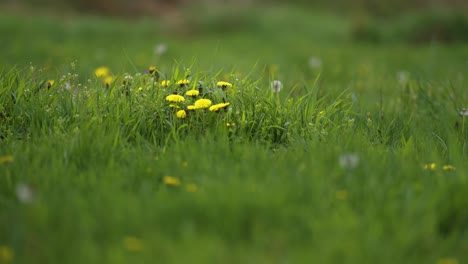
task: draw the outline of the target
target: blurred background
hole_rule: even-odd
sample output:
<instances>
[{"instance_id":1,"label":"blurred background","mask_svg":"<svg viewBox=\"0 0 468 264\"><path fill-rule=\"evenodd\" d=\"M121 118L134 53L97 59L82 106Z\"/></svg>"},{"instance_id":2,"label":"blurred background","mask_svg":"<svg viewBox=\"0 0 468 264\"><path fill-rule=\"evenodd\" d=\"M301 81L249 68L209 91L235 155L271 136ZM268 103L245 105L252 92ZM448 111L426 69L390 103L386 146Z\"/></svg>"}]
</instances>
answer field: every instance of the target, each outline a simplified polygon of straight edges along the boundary
<instances>
[{"instance_id":1,"label":"blurred background","mask_svg":"<svg viewBox=\"0 0 468 264\"><path fill-rule=\"evenodd\" d=\"M27 7L44 9L65 10L90 13L123 16L138 16L143 14L152 15L163 15L169 12L176 12L186 8L201 7L208 8L229 6L234 7L250 8L254 6L267 6L278 5L299 6L305 8L318 8L343 13L368 13L378 15L397 15L403 11L431 8L450 8L455 10L466 9L468 4L463 0L396 0L392 1L378 0L335 0L331 1L323 0L291 0L287 1L281 0L133 0L77 0L79 1L65 0L2 0L8 5L12 7L23 8Z\"/></svg>"},{"instance_id":2,"label":"blurred background","mask_svg":"<svg viewBox=\"0 0 468 264\"><path fill-rule=\"evenodd\" d=\"M381 72L393 74L403 68L408 71L412 69L433 74L435 65L442 60L450 61L459 69L467 64L461 59L466 53L468 38L468 1L464 0L296 0L130 0L0 0L0 33L3 37L0 43L1 52L0 63L6 67L31 63L42 67L46 71L61 73L72 69L83 74L98 66L107 65L116 72L129 71L140 71L151 65L164 68L174 64L198 65L210 70L233 68L241 72L247 72L255 67L281 77L295 78L310 75L311 69L327 70L329 76L351 77L360 72L371 73L377 66ZM385 58L388 63L380 66L378 62ZM382 51L393 54L382 56Z\"/></svg>"}]
</instances>

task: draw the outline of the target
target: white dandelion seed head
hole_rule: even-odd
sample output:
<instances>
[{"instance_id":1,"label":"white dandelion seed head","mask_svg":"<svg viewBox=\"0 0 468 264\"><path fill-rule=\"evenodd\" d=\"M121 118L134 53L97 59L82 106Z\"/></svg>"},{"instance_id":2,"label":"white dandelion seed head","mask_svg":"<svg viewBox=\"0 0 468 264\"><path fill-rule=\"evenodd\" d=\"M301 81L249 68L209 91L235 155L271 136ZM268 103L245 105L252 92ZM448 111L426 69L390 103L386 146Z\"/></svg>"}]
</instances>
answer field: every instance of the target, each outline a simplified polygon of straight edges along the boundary
<instances>
[{"instance_id":1,"label":"white dandelion seed head","mask_svg":"<svg viewBox=\"0 0 468 264\"><path fill-rule=\"evenodd\" d=\"M347 169L352 169L356 168L359 164L359 162L360 158L359 158L358 154L354 153L344 153L339 156L339 164L342 168Z\"/></svg>"},{"instance_id":2,"label":"white dandelion seed head","mask_svg":"<svg viewBox=\"0 0 468 264\"><path fill-rule=\"evenodd\" d=\"M271 89L272 89L274 93L276 93L280 92L283 87L283 85L280 80L275 80L271 82Z\"/></svg>"},{"instance_id":3,"label":"white dandelion seed head","mask_svg":"<svg viewBox=\"0 0 468 264\"><path fill-rule=\"evenodd\" d=\"M400 84L403 85L407 83L409 79L409 73L406 71L400 71L398 72L397 73L397 79Z\"/></svg>"},{"instance_id":4,"label":"white dandelion seed head","mask_svg":"<svg viewBox=\"0 0 468 264\"><path fill-rule=\"evenodd\" d=\"M320 58L316 57L310 57L308 63L310 68L313 69L318 69L322 68L322 60Z\"/></svg>"},{"instance_id":5,"label":"white dandelion seed head","mask_svg":"<svg viewBox=\"0 0 468 264\"><path fill-rule=\"evenodd\" d=\"M167 48L168 49L166 44L164 43L160 43L156 45L155 44L154 50L154 54L159 56L167 52Z\"/></svg>"},{"instance_id":6,"label":"white dandelion seed head","mask_svg":"<svg viewBox=\"0 0 468 264\"><path fill-rule=\"evenodd\" d=\"M35 201L35 193L33 189L30 185L23 183L19 183L16 187L15 192L16 190L16 195L18 199L21 203L28 204L29 204Z\"/></svg>"},{"instance_id":7,"label":"white dandelion seed head","mask_svg":"<svg viewBox=\"0 0 468 264\"><path fill-rule=\"evenodd\" d=\"M459 113L461 116L468 116L468 108L462 108Z\"/></svg>"}]
</instances>

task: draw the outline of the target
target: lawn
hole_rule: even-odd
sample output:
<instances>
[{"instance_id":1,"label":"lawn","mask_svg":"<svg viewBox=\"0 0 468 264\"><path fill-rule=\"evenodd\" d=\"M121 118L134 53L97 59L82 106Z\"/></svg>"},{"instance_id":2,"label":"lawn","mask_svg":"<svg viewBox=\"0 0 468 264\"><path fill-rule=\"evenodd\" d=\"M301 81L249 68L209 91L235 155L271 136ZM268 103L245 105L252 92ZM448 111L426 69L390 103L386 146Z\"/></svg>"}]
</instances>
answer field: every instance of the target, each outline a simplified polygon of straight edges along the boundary
<instances>
[{"instance_id":1,"label":"lawn","mask_svg":"<svg viewBox=\"0 0 468 264\"><path fill-rule=\"evenodd\" d=\"M173 25L153 19L131 20L91 17L42 16L38 14L0 14L0 127L0 263L417 263L462 264L468 260L468 109L467 75L468 49L466 43L443 44L439 43L411 44L397 41L377 44L352 40L350 18L293 9L272 8L245 12L240 20L211 13L197 18L187 16L184 25Z\"/></svg>"}]
</instances>

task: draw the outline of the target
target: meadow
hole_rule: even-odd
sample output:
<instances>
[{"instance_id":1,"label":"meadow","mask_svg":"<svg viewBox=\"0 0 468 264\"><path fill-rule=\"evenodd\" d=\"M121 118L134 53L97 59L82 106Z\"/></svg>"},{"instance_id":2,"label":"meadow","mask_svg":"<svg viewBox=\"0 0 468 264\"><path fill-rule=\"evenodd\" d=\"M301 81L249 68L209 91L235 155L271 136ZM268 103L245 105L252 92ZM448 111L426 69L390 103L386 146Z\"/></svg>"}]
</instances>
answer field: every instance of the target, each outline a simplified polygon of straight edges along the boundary
<instances>
[{"instance_id":1,"label":"meadow","mask_svg":"<svg viewBox=\"0 0 468 264\"><path fill-rule=\"evenodd\" d=\"M417 263L462 264L468 261L468 95L467 88L468 48L466 42L446 44L435 42L411 44L396 40L377 44L352 39L350 18L295 9L269 8L230 16L216 13L199 17L186 16L181 24L162 23L153 19L127 20L108 18L1 14L0 73L0 263Z\"/></svg>"}]
</instances>

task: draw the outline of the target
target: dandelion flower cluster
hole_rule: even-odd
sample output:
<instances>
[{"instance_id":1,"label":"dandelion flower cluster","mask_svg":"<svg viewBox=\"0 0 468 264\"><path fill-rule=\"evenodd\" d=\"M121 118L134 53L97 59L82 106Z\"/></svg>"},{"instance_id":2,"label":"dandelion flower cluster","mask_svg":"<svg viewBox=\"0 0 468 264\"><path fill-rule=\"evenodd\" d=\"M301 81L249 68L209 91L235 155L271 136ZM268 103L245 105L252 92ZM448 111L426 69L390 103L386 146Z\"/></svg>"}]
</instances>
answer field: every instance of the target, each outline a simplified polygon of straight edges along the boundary
<instances>
[{"instance_id":1,"label":"dandelion flower cluster","mask_svg":"<svg viewBox=\"0 0 468 264\"><path fill-rule=\"evenodd\" d=\"M171 176L164 176L163 179L163 183L168 186L179 186L180 184L180 180L178 178Z\"/></svg>"},{"instance_id":2,"label":"dandelion flower cluster","mask_svg":"<svg viewBox=\"0 0 468 264\"><path fill-rule=\"evenodd\" d=\"M166 97L166 101L173 102L184 102L185 100L185 98L183 96L175 94L171 94Z\"/></svg>"},{"instance_id":3,"label":"dandelion flower cluster","mask_svg":"<svg viewBox=\"0 0 468 264\"><path fill-rule=\"evenodd\" d=\"M186 79L182 80L180 80L175 83L180 86L181 86L181 87L186 85L190 83L190 81Z\"/></svg>"},{"instance_id":4,"label":"dandelion flower cluster","mask_svg":"<svg viewBox=\"0 0 468 264\"><path fill-rule=\"evenodd\" d=\"M229 103L221 103L213 105L209 108L209 111L216 112L220 110L221 109L228 107L231 104Z\"/></svg>"},{"instance_id":5,"label":"dandelion flower cluster","mask_svg":"<svg viewBox=\"0 0 468 264\"><path fill-rule=\"evenodd\" d=\"M226 88L230 87L228 88L232 87L232 84L228 82L223 81L219 81L218 83L217 81L217 86L222 88Z\"/></svg>"},{"instance_id":6,"label":"dandelion flower cluster","mask_svg":"<svg viewBox=\"0 0 468 264\"><path fill-rule=\"evenodd\" d=\"M458 259L453 258L449 257L445 257L447 258L442 258L438 260L437 264L459 264L459 263Z\"/></svg>"},{"instance_id":7,"label":"dandelion flower cluster","mask_svg":"<svg viewBox=\"0 0 468 264\"><path fill-rule=\"evenodd\" d=\"M442 168L443 170L448 171L449 171L457 169L453 166L451 165L444 165Z\"/></svg>"},{"instance_id":8,"label":"dandelion flower cluster","mask_svg":"<svg viewBox=\"0 0 468 264\"><path fill-rule=\"evenodd\" d=\"M95 71L95 73L96 77L101 78L106 77L110 75L110 71L108 67L103 66L98 68Z\"/></svg>"},{"instance_id":9,"label":"dandelion flower cluster","mask_svg":"<svg viewBox=\"0 0 468 264\"><path fill-rule=\"evenodd\" d=\"M48 80L47 83L47 88L48 88L52 87L55 83L55 80Z\"/></svg>"},{"instance_id":10,"label":"dandelion flower cluster","mask_svg":"<svg viewBox=\"0 0 468 264\"><path fill-rule=\"evenodd\" d=\"M436 163L427 163L429 164L425 164L423 167L424 170L429 170L434 171L438 168L437 167ZM440 168L445 171L452 171L456 169L453 165L452 165L446 164L448 165L444 165Z\"/></svg>"},{"instance_id":11,"label":"dandelion flower cluster","mask_svg":"<svg viewBox=\"0 0 468 264\"><path fill-rule=\"evenodd\" d=\"M186 115L187 115L185 110L178 110L176 114L177 118L181 118L182 119L186 117Z\"/></svg>"},{"instance_id":12,"label":"dandelion flower cluster","mask_svg":"<svg viewBox=\"0 0 468 264\"><path fill-rule=\"evenodd\" d=\"M196 101L195 101L194 105L194 109L204 109L210 107L212 105L212 101L208 99L200 99Z\"/></svg>"},{"instance_id":13,"label":"dandelion flower cluster","mask_svg":"<svg viewBox=\"0 0 468 264\"><path fill-rule=\"evenodd\" d=\"M103 78L103 83L108 86L112 83L113 79L113 77L111 76L107 76Z\"/></svg>"},{"instance_id":14,"label":"dandelion flower cluster","mask_svg":"<svg viewBox=\"0 0 468 264\"><path fill-rule=\"evenodd\" d=\"M188 96L192 96L194 97L199 95L199 91L197 90L193 90L195 89L191 90L190 90L186 92L187 97Z\"/></svg>"},{"instance_id":15,"label":"dandelion flower cluster","mask_svg":"<svg viewBox=\"0 0 468 264\"><path fill-rule=\"evenodd\" d=\"M135 253L140 252L144 249L144 245L142 241L139 239L135 237L126 237L123 241L124 247L130 252L131 252Z\"/></svg>"},{"instance_id":16,"label":"dandelion flower cluster","mask_svg":"<svg viewBox=\"0 0 468 264\"><path fill-rule=\"evenodd\" d=\"M342 201L347 200L348 196L348 194L347 190L338 190L335 192L335 196L337 200L341 200Z\"/></svg>"},{"instance_id":17,"label":"dandelion flower cluster","mask_svg":"<svg viewBox=\"0 0 468 264\"><path fill-rule=\"evenodd\" d=\"M8 163L12 163L14 161L14 157L11 155L7 155L3 156L0 156L0 164Z\"/></svg>"},{"instance_id":18,"label":"dandelion flower cluster","mask_svg":"<svg viewBox=\"0 0 468 264\"><path fill-rule=\"evenodd\" d=\"M189 192L196 192L198 190L198 186L196 184L192 183L188 184L186 186L186 191Z\"/></svg>"},{"instance_id":19,"label":"dandelion flower cluster","mask_svg":"<svg viewBox=\"0 0 468 264\"><path fill-rule=\"evenodd\" d=\"M198 82L199 84L198 89L194 88L188 88L187 83L188 85L191 81L187 79L179 80L175 83L179 88L171 94L166 96L165 99L166 101L170 102L169 107L175 110L174 113L176 117L180 119L184 119L190 117L189 113L194 110L207 109L212 112L216 112L222 109L226 108L231 104L225 102L226 98L225 94L221 93L221 94L210 92L205 94L203 94L209 98L200 98L202 93L201 90L203 87L203 82ZM220 81L215 84L222 89L233 86L230 82ZM213 99L218 99L222 95L223 103L213 105ZM170 80L165 80L160 83L161 87L166 87L170 84ZM184 103L187 99L190 103ZM190 97L195 98L190 100Z\"/></svg>"},{"instance_id":20,"label":"dandelion flower cluster","mask_svg":"<svg viewBox=\"0 0 468 264\"><path fill-rule=\"evenodd\" d=\"M111 76L109 68L103 66L96 69L95 72L96 77L100 78L103 84L107 87L112 83L113 79L112 74Z\"/></svg>"},{"instance_id":21,"label":"dandelion flower cluster","mask_svg":"<svg viewBox=\"0 0 468 264\"><path fill-rule=\"evenodd\" d=\"M8 246L0 245L0 263L7 263L13 261L14 255L14 253L12 249Z\"/></svg>"},{"instance_id":22,"label":"dandelion flower cluster","mask_svg":"<svg viewBox=\"0 0 468 264\"><path fill-rule=\"evenodd\" d=\"M161 86L164 87L168 87L171 83L171 81L169 80L165 80L161 81Z\"/></svg>"},{"instance_id":23,"label":"dandelion flower cluster","mask_svg":"<svg viewBox=\"0 0 468 264\"><path fill-rule=\"evenodd\" d=\"M427 163L429 164L425 164L423 168L426 170L435 170L437 166L436 163Z\"/></svg>"}]
</instances>

